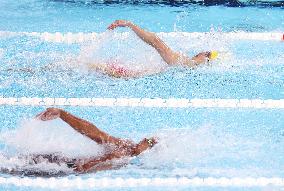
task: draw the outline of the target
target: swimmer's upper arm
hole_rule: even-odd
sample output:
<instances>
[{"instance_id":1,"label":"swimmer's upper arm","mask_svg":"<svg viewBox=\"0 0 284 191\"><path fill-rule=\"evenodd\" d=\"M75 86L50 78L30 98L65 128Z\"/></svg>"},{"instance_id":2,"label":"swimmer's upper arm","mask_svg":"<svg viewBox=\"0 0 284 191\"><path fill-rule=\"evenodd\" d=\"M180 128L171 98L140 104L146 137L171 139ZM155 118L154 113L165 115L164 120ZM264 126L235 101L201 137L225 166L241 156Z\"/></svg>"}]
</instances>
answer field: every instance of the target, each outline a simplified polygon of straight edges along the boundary
<instances>
[{"instance_id":1,"label":"swimmer's upper arm","mask_svg":"<svg viewBox=\"0 0 284 191\"><path fill-rule=\"evenodd\" d=\"M178 65L178 64L187 66L191 67L195 67L196 65L196 63L189 57L181 53L177 52L174 51L161 41L158 38L155 42L156 48L159 53L165 62L170 65Z\"/></svg>"},{"instance_id":2,"label":"swimmer's upper arm","mask_svg":"<svg viewBox=\"0 0 284 191\"><path fill-rule=\"evenodd\" d=\"M149 43L151 46L155 48L163 59L167 64L172 65L178 64L180 56L180 54L176 52L175 52L164 43L159 37L154 34L153 33L152 39L153 39L151 43Z\"/></svg>"},{"instance_id":3,"label":"swimmer's upper arm","mask_svg":"<svg viewBox=\"0 0 284 191\"><path fill-rule=\"evenodd\" d=\"M196 65L196 63L189 57L181 53L175 53L178 54L178 57L176 62L181 65L184 65L190 67L195 67Z\"/></svg>"}]
</instances>

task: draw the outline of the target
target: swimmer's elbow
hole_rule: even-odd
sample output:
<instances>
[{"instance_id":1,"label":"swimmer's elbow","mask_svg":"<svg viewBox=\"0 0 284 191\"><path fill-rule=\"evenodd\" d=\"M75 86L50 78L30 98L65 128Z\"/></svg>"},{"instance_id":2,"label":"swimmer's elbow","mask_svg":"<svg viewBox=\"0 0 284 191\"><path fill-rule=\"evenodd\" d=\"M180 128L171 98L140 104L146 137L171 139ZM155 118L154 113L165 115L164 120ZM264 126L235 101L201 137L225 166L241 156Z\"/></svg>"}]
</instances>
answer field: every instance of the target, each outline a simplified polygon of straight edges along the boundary
<instances>
[{"instance_id":1,"label":"swimmer's elbow","mask_svg":"<svg viewBox=\"0 0 284 191\"><path fill-rule=\"evenodd\" d=\"M166 52L165 53L164 59L165 61L168 65L175 65L180 64L180 55L177 53L170 51Z\"/></svg>"}]
</instances>

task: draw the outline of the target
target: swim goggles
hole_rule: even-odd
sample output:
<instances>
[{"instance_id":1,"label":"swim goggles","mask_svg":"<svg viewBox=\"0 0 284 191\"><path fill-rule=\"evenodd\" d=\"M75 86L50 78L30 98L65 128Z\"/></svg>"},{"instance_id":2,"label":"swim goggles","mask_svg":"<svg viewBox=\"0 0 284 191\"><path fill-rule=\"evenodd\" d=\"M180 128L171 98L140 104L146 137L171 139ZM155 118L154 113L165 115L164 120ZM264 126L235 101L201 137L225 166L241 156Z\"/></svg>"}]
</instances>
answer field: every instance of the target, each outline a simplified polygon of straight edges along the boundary
<instances>
[{"instance_id":1,"label":"swim goggles","mask_svg":"<svg viewBox=\"0 0 284 191\"><path fill-rule=\"evenodd\" d=\"M153 139L146 139L147 142L149 147L152 148L154 146L154 142Z\"/></svg>"}]
</instances>

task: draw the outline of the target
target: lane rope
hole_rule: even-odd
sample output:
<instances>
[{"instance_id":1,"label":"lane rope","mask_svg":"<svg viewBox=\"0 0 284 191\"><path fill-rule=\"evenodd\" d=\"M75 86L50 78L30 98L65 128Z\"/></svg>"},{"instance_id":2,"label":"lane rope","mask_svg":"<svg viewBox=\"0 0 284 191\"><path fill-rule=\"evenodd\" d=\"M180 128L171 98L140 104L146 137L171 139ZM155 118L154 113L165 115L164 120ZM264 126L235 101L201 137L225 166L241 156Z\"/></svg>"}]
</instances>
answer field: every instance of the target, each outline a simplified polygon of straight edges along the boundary
<instances>
[{"instance_id":1,"label":"lane rope","mask_svg":"<svg viewBox=\"0 0 284 191\"><path fill-rule=\"evenodd\" d=\"M18 177L0 177L0 185L11 185L20 187L31 187L52 188L61 189L66 188L87 189L100 188L135 187L175 187L179 186L181 187L185 186L206 187L258 187L273 186L284 187L284 179L279 177L269 178L262 177L256 178L246 177L248 178L224 178L226 177L218 178L209 177L207 178L189 178L185 177L175 178L89 178L85 179L77 178L53 178L39 178L41 177L34 178L30 178L26 177L22 178Z\"/></svg>"},{"instance_id":2,"label":"lane rope","mask_svg":"<svg viewBox=\"0 0 284 191\"><path fill-rule=\"evenodd\" d=\"M200 38L213 37L226 38L232 40L249 40L272 41L284 41L284 33L278 32L262 32L264 33L256 32L225 32L223 33L219 32L215 33L209 32L191 32L193 33L185 32L173 32L167 33L161 32L156 34L160 36L168 37L177 37ZM45 32L41 33L37 32L18 32L4 31L0 31L0 37L6 37L6 38L18 36L26 36L35 37L39 38L44 41L59 43L69 43L67 44L76 43L81 43L89 41L93 41L109 32L99 33L81 33L83 32L75 33L68 32L64 33L57 32L53 33ZM129 35L129 32L117 33L114 32L113 34L119 36L125 36Z\"/></svg>"},{"instance_id":3,"label":"lane rope","mask_svg":"<svg viewBox=\"0 0 284 191\"><path fill-rule=\"evenodd\" d=\"M257 99L197 99L171 98L167 99L157 98L55 98L47 97L43 98L35 97L21 97L17 98L13 97L0 97L0 105L18 105L41 106L87 106L110 107L139 107L162 108L243 108L266 109L284 109L284 99L275 100L269 99L265 100Z\"/></svg>"}]
</instances>

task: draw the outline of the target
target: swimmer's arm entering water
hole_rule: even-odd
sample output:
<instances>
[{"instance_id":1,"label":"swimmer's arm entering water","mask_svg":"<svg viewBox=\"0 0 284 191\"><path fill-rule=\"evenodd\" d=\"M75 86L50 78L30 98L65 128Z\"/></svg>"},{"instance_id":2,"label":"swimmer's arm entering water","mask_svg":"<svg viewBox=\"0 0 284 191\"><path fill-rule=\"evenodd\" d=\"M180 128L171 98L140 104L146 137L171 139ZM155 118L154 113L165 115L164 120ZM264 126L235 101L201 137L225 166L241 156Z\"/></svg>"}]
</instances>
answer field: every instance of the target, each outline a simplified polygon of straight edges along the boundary
<instances>
[{"instance_id":1,"label":"swimmer's arm entering water","mask_svg":"<svg viewBox=\"0 0 284 191\"><path fill-rule=\"evenodd\" d=\"M49 108L43 112L37 115L38 118L44 121L51 120L58 118L62 119L64 121L68 124L74 129L80 133L88 137L93 140L99 144L107 144L109 143L114 144L118 146L123 146L127 141L114 137L106 133L99 129L93 124L85 120L75 116L61 109L55 108Z\"/></svg>"},{"instance_id":2,"label":"swimmer's arm entering water","mask_svg":"<svg viewBox=\"0 0 284 191\"><path fill-rule=\"evenodd\" d=\"M107 29L112 30L118 27L128 27L134 31L138 37L148 44L155 48L160 55L167 64L172 65L180 64L185 65L192 67L194 67L200 64L205 62L209 57L210 56L210 52L206 52L200 53L192 58L190 58L180 53L174 51L161 40L155 33L146 31L129 21L121 20L117 20L111 24Z\"/></svg>"},{"instance_id":3,"label":"swimmer's arm entering water","mask_svg":"<svg viewBox=\"0 0 284 191\"><path fill-rule=\"evenodd\" d=\"M129 21L119 20L117 20L107 28L111 30L116 28L117 27L128 27L134 31L140 39L141 39L148 44L155 48L164 60L164 61L170 65L176 64L177 63L179 58L179 54L175 52L171 49L154 33L146 31L134 24Z\"/></svg>"}]
</instances>

